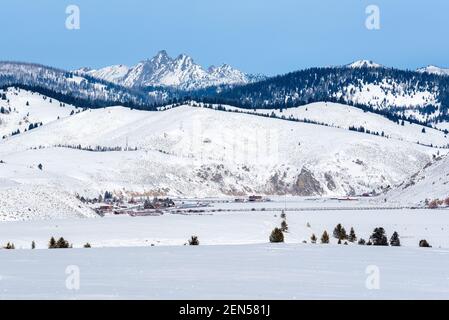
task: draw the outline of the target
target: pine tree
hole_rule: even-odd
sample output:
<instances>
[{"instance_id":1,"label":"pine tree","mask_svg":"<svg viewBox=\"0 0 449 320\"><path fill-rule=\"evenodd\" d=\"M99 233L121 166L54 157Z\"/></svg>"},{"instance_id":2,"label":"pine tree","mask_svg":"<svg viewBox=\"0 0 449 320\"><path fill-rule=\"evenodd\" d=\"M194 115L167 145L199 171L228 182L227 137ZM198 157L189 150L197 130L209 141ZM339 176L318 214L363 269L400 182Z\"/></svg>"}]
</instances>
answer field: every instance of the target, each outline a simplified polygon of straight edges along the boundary
<instances>
[{"instance_id":1,"label":"pine tree","mask_svg":"<svg viewBox=\"0 0 449 320\"><path fill-rule=\"evenodd\" d=\"M329 242L329 236L327 232L328 231L324 231L321 237L321 243L324 244L328 244Z\"/></svg>"},{"instance_id":2,"label":"pine tree","mask_svg":"<svg viewBox=\"0 0 449 320\"><path fill-rule=\"evenodd\" d=\"M36 245L35 246L35 241L33 240L31 244L31 249L35 249Z\"/></svg>"},{"instance_id":3,"label":"pine tree","mask_svg":"<svg viewBox=\"0 0 449 320\"><path fill-rule=\"evenodd\" d=\"M68 241L67 241L62 237L60 237L56 243L55 249L56 248L70 248L70 245Z\"/></svg>"},{"instance_id":4,"label":"pine tree","mask_svg":"<svg viewBox=\"0 0 449 320\"><path fill-rule=\"evenodd\" d=\"M353 227L351 227L349 237L348 235L348 239L350 242L354 242L357 241L357 238Z\"/></svg>"},{"instance_id":5,"label":"pine tree","mask_svg":"<svg viewBox=\"0 0 449 320\"><path fill-rule=\"evenodd\" d=\"M333 232L333 236L337 239L342 240L344 240L348 238L345 228L340 224L338 224L335 228Z\"/></svg>"},{"instance_id":6,"label":"pine tree","mask_svg":"<svg viewBox=\"0 0 449 320\"><path fill-rule=\"evenodd\" d=\"M341 224L338 224L334 229L333 233L333 237L337 239L340 239L341 229L342 228Z\"/></svg>"},{"instance_id":7,"label":"pine tree","mask_svg":"<svg viewBox=\"0 0 449 320\"><path fill-rule=\"evenodd\" d=\"M318 238L314 235L316 234L312 234L311 239L311 243L314 244L316 243L317 239Z\"/></svg>"},{"instance_id":8,"label":"pine tree","mask_svg":"<svg viewBox=\"0 0 449 320\"><path fill-rule=\"evenodd\" d=\"M374 246L388 246L388 242L387 237L386 237L384 228L380 227L376 228L375 228L373 233L371 237L370 236L370 240Z\"/></svg>"},{"instance_id":9,"label":"pine tree","mask_svg":"<svg viewBox=\"0 0 449 320\"><path fill-rule=\"evenodd\" d=\"M271 243L277 243L284 242L284 236L282 230L278 228L275 228L272 232L269 239Z\"/></svg>"},{"instance_id":10,"label":"pine tree","mask_svg":"<svg viewBox=\"0 0 449 320\"><path fill-rule=\"evenodd\" d=\"M397 232L395 231L392 236L390 240L390 245L393 246L401 246L399 236Z\"/></svg>"},{"instance_id":11,"label":"pine tree","mask_svg":"<svg viewBox=\"0 0 449 320\"><path fill-rule=\"evenodd\" d=\"M49 240L48 248L51 249L56 248L56 241L54 237L51 237L50 242Z\"/></svg>"}]
</instances>

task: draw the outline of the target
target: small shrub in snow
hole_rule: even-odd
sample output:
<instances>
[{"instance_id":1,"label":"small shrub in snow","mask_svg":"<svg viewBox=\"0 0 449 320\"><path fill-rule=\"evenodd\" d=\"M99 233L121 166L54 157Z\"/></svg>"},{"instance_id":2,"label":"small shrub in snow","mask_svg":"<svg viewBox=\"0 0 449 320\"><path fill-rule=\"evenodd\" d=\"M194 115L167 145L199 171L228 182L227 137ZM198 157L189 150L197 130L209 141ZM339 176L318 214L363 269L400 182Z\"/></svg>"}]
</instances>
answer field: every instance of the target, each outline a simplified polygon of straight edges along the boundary
<instances>
[{"instance_id":1,"label":"small shrub in snow","mask_svg":"<svg viewBox=\"0 0 449 320\"><path fill-rule=\"evenodd\" d=\"M431 247L429 243L424 239L419 242L419 247L425 247L427 248Z\"/></svg>"},{"instance_id":2,"label":"small shrub in snow","mask_svg":"<svg viewBox=\"0 0 449 320\"><path fill-rule=\"evenodd\" d=\"M390 245L393 246L401 246L399 236L397 232L395 231L392 236L390 240Z\"/></svg>"},{"instance_id":3,"label":"small shrub in snow","mask_svg":"<svg viewBox=\"0 0 449 320\"><path fill-rule=\"evenodd\" d=\"M324 231L321 237L321 243L324 244L328 244L329 242L329 236L327 232L328 231Z\"/></svg>"},{"instance_id":4,"label":"small shrub in snow","mask_svg":"<svg viewBox=\"0 0 449 320\"><path fill-rule=\"evenodd\" d=\"M376 228L375 228L373 233L370 238L370 243L371 241L374 246L388 246L388 242L387 237L386 237L384 228L380 227Z\"/></svg>"},{"instance_id":5,"label":"small shrub in snow","mask_svg":"<svg viewBox=\"0 0 449 320\"><path fill-rule=\"evenodd\" d=\"M87 241L86 245L85 243L83 247L86 248L91 248L90 242L89 244Z\"/></svg>"},{"instance_id":6,"label":"small shrub in snow","mask_svg":"<svg viewBox=\"0 0 449 320\"><path fill-rule=\"evenodd\" d=\"M200 244L199 240L197 236L191 236L191 237L188 241L189 245L198 245Z\"/></svg>"},{"instance_id":7,"label":"small shrub in snow","mask_svg":"<svg viewBox=\"0 0 449 320\"><path fill-rule=\"evenodd\" d=\"M317 239L318 238L314 235L316 234L312 234L311 239L311 243L314 244L316 243Z\"/></svg>"},{"instance_id":8,"label":"small shrub in snow","mask_svg":"<svg viewBox=\"0 0 449 320\"><path fill-rule=\"evenodd\" d=\"M31 245L31 249L35 249L36 245L35 246L35 241L32 241Z\"/></svg>"},{"instance_id":9,"label":"small shrub in snow","mask_svg":"<svg viewBox=\"0 0 449 320\"><path fill-rule=\"evenodd\" d=\"M15 248L15 247L14 243L12 243L8 242L4 248L5 249L10 250L14 250Z\"/></svg>"},{"instance_id":10,"label":"small shrub in snow","mask_svg":"<svg viewBox=\"0 0 449 320\"><path fill-rule=\"evenodd\" d=\"M282 212L280 216L282 219L286 219L286 215L283 209Z\"/></svg>"},{"instance_id":11,"label":"small shrub in snow","mask_svg":"<svg viewBox=\"0 0 449 320\"><path fill-rule=\"evenodd\" d=\"M360 238L358 242L358 245L365 245L366 243L366 241L362 238Z\"/></svg>"},{"instance_id":12,"label":"small shrub in snow","mask_svg":"<svg viewBox=\"0 0 449 320\"><path fill-rule=\"evenodd\" d=\"M288 225L286 221L287 220L283 220L281 224L281 229L284 233L285 232L288 230Z\"/></svg>"},{"instance_id":13,"label":"small shrub in snow","mask_svg":"<svg viewBox=\"0 0 449 320\"><path fill-rule=\"evenodd\" d=\"M278 228L275 228L272 232L269 238L270 242L273 243L279 243L284 242L284 236L282 230Z\"/></svg>"}]
</instances>

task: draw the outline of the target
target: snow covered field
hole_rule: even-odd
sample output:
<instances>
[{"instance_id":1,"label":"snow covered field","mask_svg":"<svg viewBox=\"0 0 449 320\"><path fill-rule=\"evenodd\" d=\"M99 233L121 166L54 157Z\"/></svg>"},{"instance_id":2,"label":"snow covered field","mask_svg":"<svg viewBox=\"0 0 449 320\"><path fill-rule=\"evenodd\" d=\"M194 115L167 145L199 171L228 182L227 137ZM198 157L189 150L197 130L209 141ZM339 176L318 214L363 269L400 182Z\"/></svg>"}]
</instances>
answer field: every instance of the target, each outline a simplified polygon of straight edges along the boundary
<instances>
[{"instance_id":1,"label":"snow covered field","mask_svg":"<svg viewBox=\"0 0 449 320\"><path fill-rule=\"evenodd\" d=\"M51 220L7 222L0 223L0 243L14 242L17 249L29 249L34 239L37 248L46 248L50 237L64 237L78 249L88 242L94 247L182 245L193 235L198 235L201 245L234 245L267 243L271 231L281 223L280 211L262 211L256 208L256 211L226 212L208 212L193 214L165 214L161 216L134 217L126 216L114 216L92 219L57 219ZM399 233L402 246L417 247L420 240L427 239L434 248L449 248L449 210L403 209L370 209L358 210L356 205L355 208L342 210L316 211L312 209L303 211L286 211L289 230L285 235L285 241L292 244L306 241L310 244L310 238L314 233L319 239L325 229L330 235L338 223L342 224L348 232L352 226L358 237L368 240L375 227L384 227L389 239L395 230ZM336 244L337 240L331 238L331 244Z\"/></svg>"},{"instance_id":2,"label":"snow covered field","mask_svg":"<svg viewBox=\"0 0 449 320\"><path fill-rule=\"evenodd\" d=\"M449 229L449 210L397 209L375 209L375 203L368 199L357 201L341 201L319 198L287 198L279 197L265 203L212 203L209 209L224 210L239 208L243 211L206 212L198 214L168 214L152 217L111 216L93 219L59 219L0 223L0 243L14 242L17 250L0 250L0 299L351 299L449 299L449 239L446 234ZM388 238L395 230L400 236L402 247L377 247L352 244L339 246L333 237L328 245L310 243L310 236L314 233L319 238L325 229L331 234L336 223L341 223L348 231L353 226L357 236L367 240L375 227L385 227ZM280 211L267 211L286 206L288 228L285 244L269 244L268 237L273 228L281 224ZM46 250L50 236L63 237L73 244L74 249ZM191 235L198 235L201 246L183 246ZM418 248L418 241L426 238L434 248ZM79 272L79 289L72 282ZM91 249L81 248L87 241L92 245ZM30 250L32 240L36 242L36 250Z\"/></svg>"},{"instance_id":3,"label":"snow covered field","mask_svg":"<svg viewBox=\"0 0 449 320\"><path fill-rule=\"evenodd\" d=\"M449 250L413 248L393 248L346 246L265 244L259 245L224 246L191 246L50 250L0 250L0 299L242 299L449 299Z\"/></svg>"}]
</instances>

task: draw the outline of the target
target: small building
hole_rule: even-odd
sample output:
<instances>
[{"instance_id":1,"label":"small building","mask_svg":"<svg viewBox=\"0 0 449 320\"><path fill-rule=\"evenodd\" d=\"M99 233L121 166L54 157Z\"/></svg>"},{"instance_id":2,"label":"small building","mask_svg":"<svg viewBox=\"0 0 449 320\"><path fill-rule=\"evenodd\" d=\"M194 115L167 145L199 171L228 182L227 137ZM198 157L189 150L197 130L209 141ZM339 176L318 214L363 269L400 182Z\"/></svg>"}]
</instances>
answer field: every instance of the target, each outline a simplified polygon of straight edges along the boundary
<instances>
[{"instance_id":1,"label":"small building","mask_svg":"<svg viewBox=\"0 0 449 320\"><path fill-rule=\"evenodd\" d=\"M250 202L261 202L263 200L262 196L251 195L251 197L250 195L248 199L249 201Z\"/></svg>"}]
</instances>

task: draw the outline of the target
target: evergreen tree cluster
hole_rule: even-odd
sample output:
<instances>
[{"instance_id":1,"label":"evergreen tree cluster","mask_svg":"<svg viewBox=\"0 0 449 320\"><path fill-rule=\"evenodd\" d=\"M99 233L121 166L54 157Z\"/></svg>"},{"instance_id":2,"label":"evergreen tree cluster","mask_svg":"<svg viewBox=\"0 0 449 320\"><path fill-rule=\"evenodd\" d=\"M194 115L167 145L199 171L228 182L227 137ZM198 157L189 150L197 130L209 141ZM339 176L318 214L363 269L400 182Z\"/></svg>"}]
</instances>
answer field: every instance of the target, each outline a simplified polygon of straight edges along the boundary
<instances>
[{"instance_id":1,"label":"evergreen tree cluster","mask_svg":"<svg viewBox=\"0 0 449 320\"><path fill-rule=\"evenodd\" d=\"M54 237L51 237L50 241L49 239L48 248L51 249L57 249L66 248L70 248L72 247L67 240L66 240L62 237L61 237L56 241Z\"/></svg>"}]
</instances>

